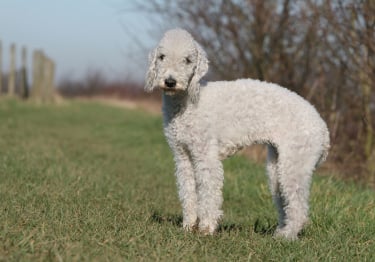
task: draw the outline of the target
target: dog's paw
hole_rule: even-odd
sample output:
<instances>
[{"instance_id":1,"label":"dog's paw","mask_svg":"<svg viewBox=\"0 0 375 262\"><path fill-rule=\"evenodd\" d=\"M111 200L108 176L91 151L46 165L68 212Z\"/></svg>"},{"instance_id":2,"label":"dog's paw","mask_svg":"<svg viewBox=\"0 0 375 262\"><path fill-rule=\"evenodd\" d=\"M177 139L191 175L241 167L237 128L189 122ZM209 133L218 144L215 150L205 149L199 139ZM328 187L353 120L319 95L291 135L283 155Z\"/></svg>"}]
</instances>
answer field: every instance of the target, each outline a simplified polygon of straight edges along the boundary
<instances>
[{"instance_id":1,"label":"dog's paw","mask_svg":"<svg viewBox=\"0 0 375 262\"><path fill-rule=\"evenodd\" d=\"M199 233L200 233L205 236L214 235L215 231L215 230L210 229L209 227L204 227L206 228L199 228Z\"/></svg>"},{"instance_id":2,"label":"dog's paw","mask_svg":"<svg viewBox=\"0 0 375 262\"><path fill-rule=\"evenodd\" d=\"M280 238L291 241L295 241L298 240L298 231L296 234L296 232L285 227L281 228L277 228L273 235L274 238Z\"/></svg>"},{"instance_id":3,"label":"dog's paw","mask_svg":"<svg viewBox=\"0 0 375 262\"><path fill-rule=\"evenodd\" d=\"M198 229L201 234L206 235L214 235L216 231L218 223L217 222L211 223L204 223L200 222L199 224L199 228Z\"/></svg>"},{"instance_id":4,"label":"dog's paw","mask_svg":"<svg viewBox=\"0 0 375 262\"><path fill-rule=\"evenodd\" d=\"M183 229L187 232L197 232L198 230L198 224L197 222L191 223L187 223L183 222Z\"/></svg>"}]
</instances>

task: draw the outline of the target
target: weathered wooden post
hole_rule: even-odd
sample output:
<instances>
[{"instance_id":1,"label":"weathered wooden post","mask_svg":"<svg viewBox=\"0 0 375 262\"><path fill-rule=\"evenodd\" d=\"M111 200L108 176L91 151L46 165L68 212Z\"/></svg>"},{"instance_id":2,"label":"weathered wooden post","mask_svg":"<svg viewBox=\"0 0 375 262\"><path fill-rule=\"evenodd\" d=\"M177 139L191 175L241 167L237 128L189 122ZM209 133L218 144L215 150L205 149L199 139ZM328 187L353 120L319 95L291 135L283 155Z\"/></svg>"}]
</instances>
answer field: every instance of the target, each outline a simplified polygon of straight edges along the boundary
<instances>
[{"instance_id":1,"label":"weathered wooden post","mask_svg":"<svg viewBox=\"0 0 375 262\"><path fill-rule=\"evenodd\" d=\"M33 81L31 93L31 97L35 100L42 102L53 101L54 97L54 85L55 69L55 65L53 61L49 58L40 50L36 50L33 54Z\"/></svg>"},{"instance_id":2,"label":"weathered wooden post","mask_svg":"<svg viewBox=\"0 0 375 262\"><path fill-rule=\"evenodd\" d=\"M0 39L0 96L2 92L2 84L3 80L2 75L3 74L2 69L2 43Z\"/></svg>"},{"instance_id":3,"label":"weathered wooden post","mask_svg":"<svg viewBox=\"0 0 375 262\"><path fill-rule=\"evenodd\" d=\"M23 98L28 98L29 94L28 90L27 71L27 50L25 46L23 46L22 49L22 59L21 78L21 94Z\"/></svg>"},{"instance_id":4,"label":"weathered wooden post","mask_svg":"<svg viewBox=\"0 0 375 262\"><path fill-rule=\"evenodd\" d=\"M47 68L47 61L46 63L47 58L45 54L43 53L41 57L41 69L40 74L41 74L40 78L41 84L41 90L42 94L41 95L42 101L44 102L48 101L48 90L47 79L48 75Z\"/></svg>"},{"instance_id":5,"label":"weathered wooden post","mask_svg":"<svg viewBox=\"0 0 375 262\"><path fill-rule=\"evenodd\" d=\"M41 100L44 102L48 100L47 94L48 88L46 84L46 76L47 78L46 69L46 55L43 53L42 52L40 59L40 66L41 64L40 71L40 80L41 96Z\"/></svg>"},{"instance_id":6,"label":"weathered wooden post","mask_svg":"<svg viewBox=\"0 0 375 262\"><path fill-rule=\"evenodd\" d=\"M31 94L32 98L36 100L41 100L42 92L42 73L41 73L43 70L42 65L43 67L42 59L43 55L41 50L35 50L33 53L33 80Z\"/></svg>"},{"instance_id":7,"label":"weathered wooden post","mask_svg":"<svg viewBox=\"0 0 375 262\"><path fill-rule=\"evenodd\" d=\"M55 69L55 65L54 63L49 57L45 56L44 59L44 67L43 65L44 71L44 84L45 100L50 101L54 100L53 99L54 91L54 81Z\"/></svg>"},{"instance_id":8,"label":"weathered wooden post","mask_svg":"<svg viewBox=\"0 0 375 262\"><path fill-rule=\"evenodd\" d=\"M15 85L16 67L16 48L15 44L11 44L10 51L10 68L8 78L8 95L13 96L15 93Z\"/></svg>"}]
</instances>

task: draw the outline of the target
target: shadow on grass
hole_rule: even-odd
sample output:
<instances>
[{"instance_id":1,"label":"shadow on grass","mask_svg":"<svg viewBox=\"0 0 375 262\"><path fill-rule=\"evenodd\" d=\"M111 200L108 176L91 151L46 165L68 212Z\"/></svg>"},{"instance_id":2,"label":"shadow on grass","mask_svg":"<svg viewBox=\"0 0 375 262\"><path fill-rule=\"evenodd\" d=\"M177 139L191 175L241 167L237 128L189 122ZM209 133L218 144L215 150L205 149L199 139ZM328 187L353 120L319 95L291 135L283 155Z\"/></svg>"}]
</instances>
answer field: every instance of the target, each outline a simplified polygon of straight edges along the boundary
<instances>
[{"instance_id":1,"label":"shadow on grass","mask_svg":"<svg viewBox=\"0 0 375 262\"><path fill-rule=\"evenodd\" d=\"M166 215L160 214L162 213L158 211L154 211L151 216L151 221L161 224L170 224L174 226L181 226L182 228L182 221L183 219L181 215L171 214L164 214Z\"/></svg>"},{"instance_id":2,"label":"shadow on grass","mask_svg":"<svg viewBox=\"0 0 375 262\"><path fill-rule=\"evenodd\" d=\"M256 234L259 234L264 236L267 235L273 235L276 230L277 226L277 223L272 223L269 219L265 220L263 220L257 219L255 222L254 227L253 229ZM306 235L306 228L304 228L298 233L298 237L305 237Z\"/></svg>"},{"instance_id":3,"label":"shadow on grass","mask_svg":"<svg viewBox=\"0 0 375 262\"><path fill-rule=\"evenodd\" d=\"M149 219L153 222L161 224L169 224L178 227L182 227L183 219L181 215L173 214L163 214L158 211L154 211ZM257 219L253 227L253 231L258 234L263 235L272 235L276 229L277 225L273 223L269 220L263 220ZM228 232L236 232L246 230L247 227L239 224L231 223L221 223L218 228L217 233Z\"/></svg>"},{"instance_id":4,"label":"shadow on grass","mask_svg":"<svg viewBox=\"0 0 375 262\"><path fill-rule=\"evenodd\" d=\"M254 232L261 235L273 235L277 227L277 224L271 222L269 219L265 220L261 220L258 218L255 222L253 229Z\"/></svg>"},{"instance_id":5,"label":"shadow on grass","mask_svg":"<svg viewBox=\"0 0 375 262\"><path fill-rule=\"evenodd\" d=\"M161 224L170 224L174 226L182 227L182 225L183 219L181 215L171 214L162 214L158 211L154 211L151 216L151 221ZM224 223L226 224L220 224L217 231L220 233L221 232L226 232L239 231L244 229L245 228L241 225L233 224Z\"/></svg>"},{"instance_id":6,"label":"shadow on grass","mask_svg":"<svg viewBox=\"0 0 375 262\"><path fill-rule=\"evenodd\" d=\"M227 232L236 232L244 230L246 228L242 225L241 225L233 223L221 223L218 228L217 231L218 233Z\"/></svg>"}]
</instances>

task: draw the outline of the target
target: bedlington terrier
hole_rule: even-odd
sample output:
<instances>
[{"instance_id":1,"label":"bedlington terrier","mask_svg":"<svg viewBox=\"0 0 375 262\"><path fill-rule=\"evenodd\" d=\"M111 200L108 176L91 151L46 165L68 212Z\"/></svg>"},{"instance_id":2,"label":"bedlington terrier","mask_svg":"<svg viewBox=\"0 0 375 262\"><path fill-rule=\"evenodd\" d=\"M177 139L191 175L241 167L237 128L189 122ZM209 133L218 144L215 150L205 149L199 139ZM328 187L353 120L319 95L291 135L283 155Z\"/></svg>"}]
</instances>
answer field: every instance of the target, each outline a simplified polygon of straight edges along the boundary
<instances>
[{"instance_id":1,"label":"bedlington terrier","mask_svg":"<svg viewBox=\"0 0 375 262\"><path fill-rule=\"evenodd\" d=\"M146 77L145 90L149 92L156 88L162 89L164 132L174 157L178 190L183 210L183 227L188 231L198 230L205 234L213 234L217 228L219 221L223 214L221 208L223 200L222 191L224 176L221 160L232 155L243 147L256 143L266 143L268 151L266 167L271 192L278 211L278 226L274 235L294 240L308 219L308 205L309 191L312 174L316 166L327 158L329 146L329 132L325 123L312 105L297 94L275 84L249 79L242 79L234 81L202 82L201 78L208 72L208 60L204 51L188 32L182 29L174 29L166 32L159 44L149 55L149 67Z\"/></svg>"}]
</instances>

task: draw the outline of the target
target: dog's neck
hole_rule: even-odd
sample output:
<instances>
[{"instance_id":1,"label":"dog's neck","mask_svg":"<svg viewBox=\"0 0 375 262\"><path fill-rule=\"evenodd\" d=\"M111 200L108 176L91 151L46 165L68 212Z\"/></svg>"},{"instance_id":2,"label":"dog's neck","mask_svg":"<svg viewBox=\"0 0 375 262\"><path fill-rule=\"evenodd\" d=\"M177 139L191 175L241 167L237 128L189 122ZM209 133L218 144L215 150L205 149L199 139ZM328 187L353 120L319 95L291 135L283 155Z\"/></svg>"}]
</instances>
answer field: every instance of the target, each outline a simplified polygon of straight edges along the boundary
<instances>
[{"instance_id":1,"label":"dog's neck","mask_svg":"<svg viewBox=\"0 0 375 262\"><path fill-rule=\"evenodd\" d=\"M163 102L162 108L164 119L164 121L168 122L174 118L178 116L183 114L188 107L191 106L191 102L187 93L184 93L172 95L168 95L163 92L162 95L162 104Z\"/></svg>"}]
</instances>

